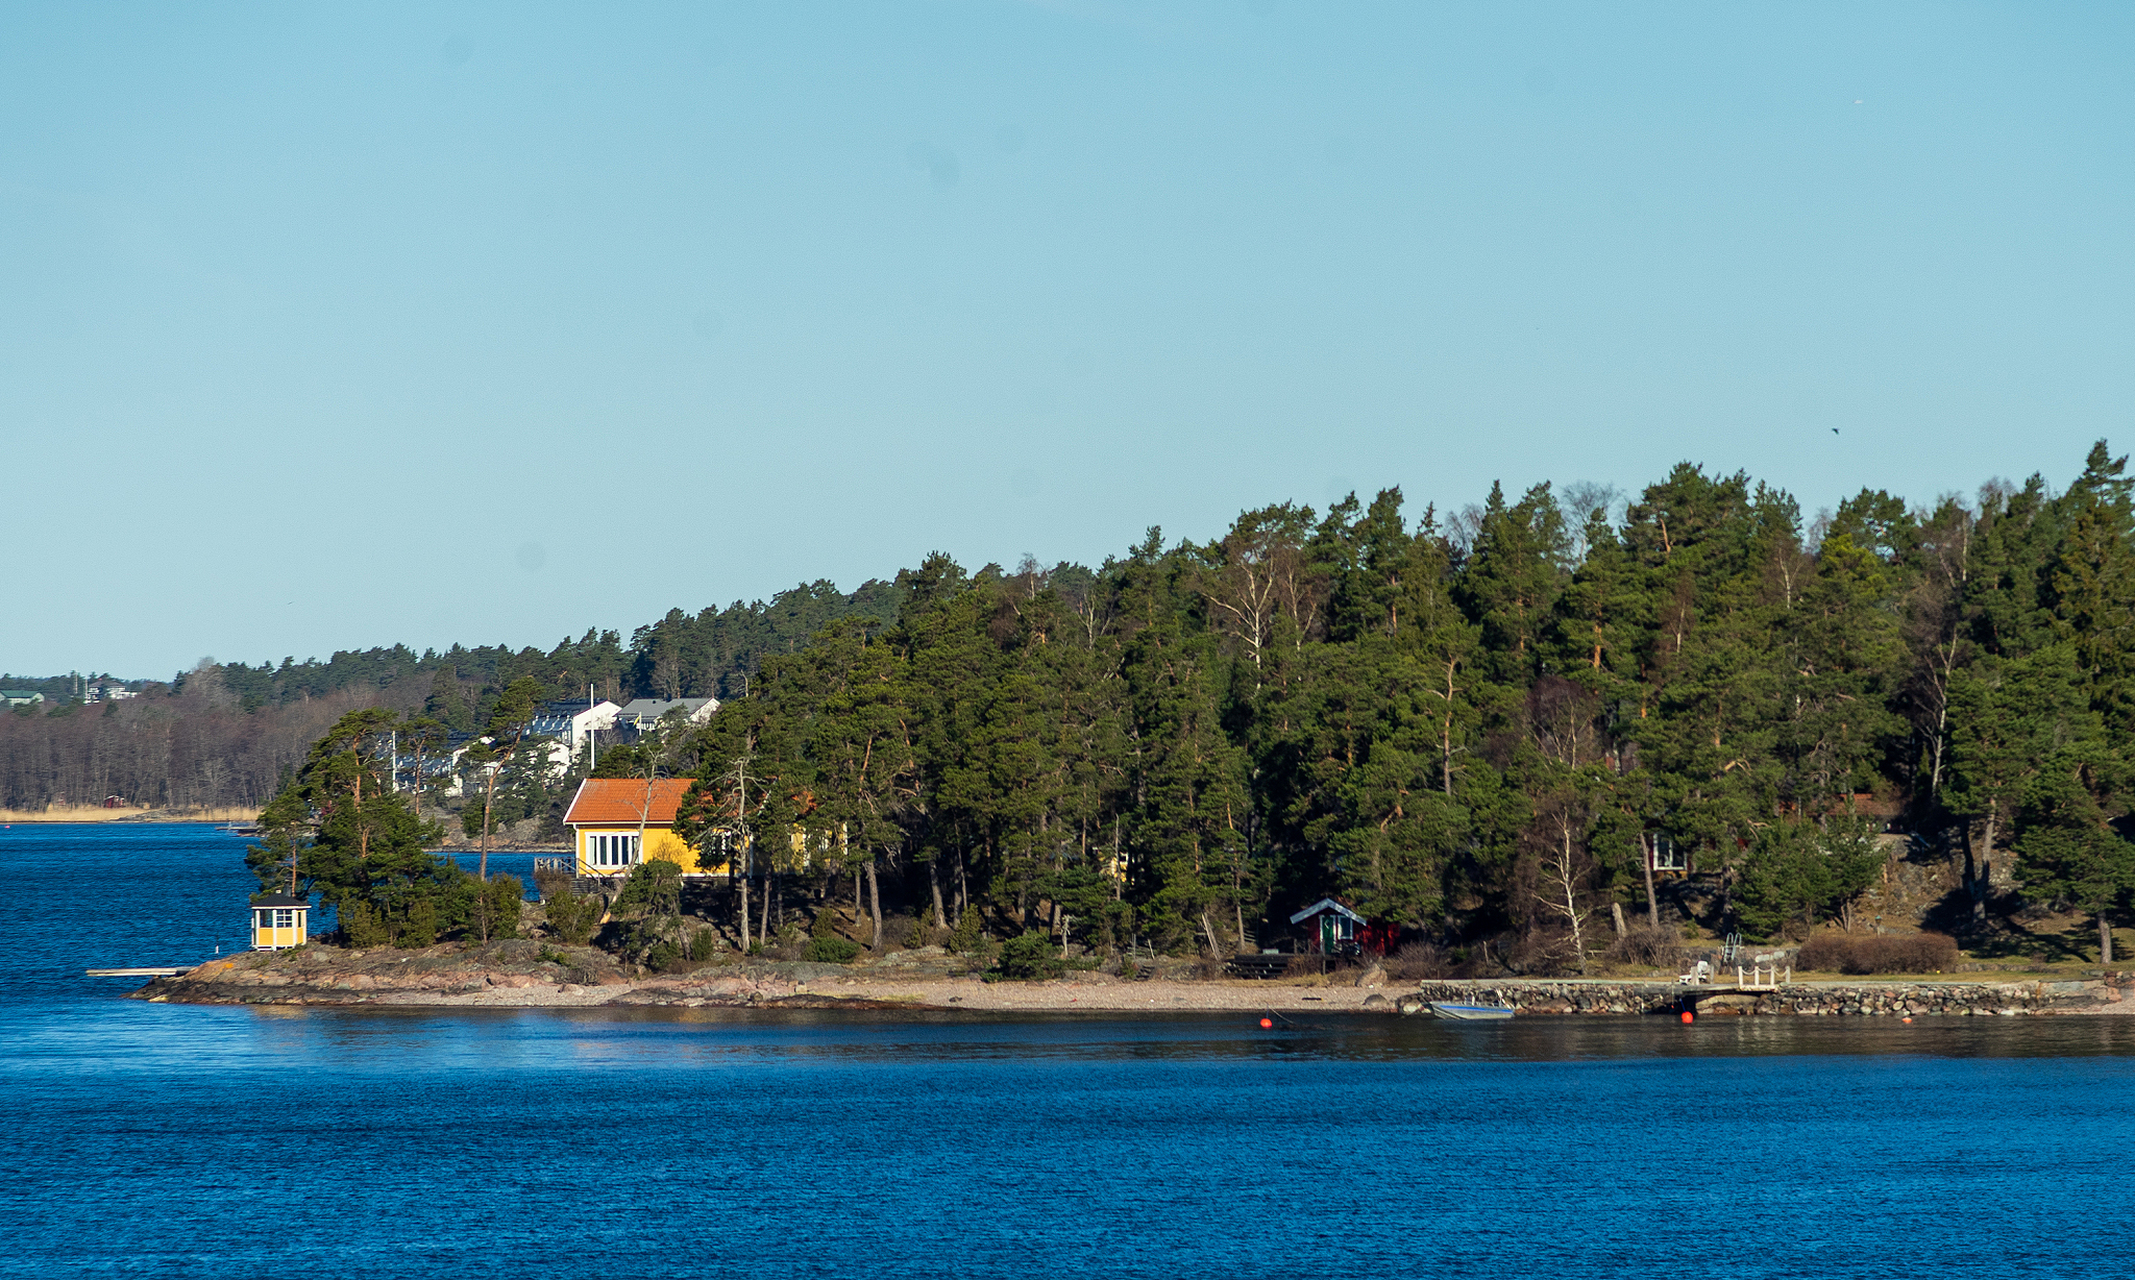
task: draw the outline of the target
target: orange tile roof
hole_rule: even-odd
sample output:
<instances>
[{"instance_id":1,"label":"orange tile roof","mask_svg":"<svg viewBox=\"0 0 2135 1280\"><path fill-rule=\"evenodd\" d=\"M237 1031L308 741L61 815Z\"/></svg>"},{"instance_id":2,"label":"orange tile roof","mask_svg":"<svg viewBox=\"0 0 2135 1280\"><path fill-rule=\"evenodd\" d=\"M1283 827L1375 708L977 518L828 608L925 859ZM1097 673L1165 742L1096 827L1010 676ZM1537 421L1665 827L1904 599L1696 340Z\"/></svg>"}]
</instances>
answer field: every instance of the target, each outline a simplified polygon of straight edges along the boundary
<instances>
[{"instance_id":1,"label":"orange tile roof","mask_svg":"<svg viewBox=\"0 0 2135 1280\"><path fill-rule=\"evenodd\" d=\"M641 820L650 828L665 828L672 824L682 798L692 784L692 779L659 779L648 782L643 779L585 779L574 798L564 819L565 825L637 825Z\"/></svg>"}]
</instances>

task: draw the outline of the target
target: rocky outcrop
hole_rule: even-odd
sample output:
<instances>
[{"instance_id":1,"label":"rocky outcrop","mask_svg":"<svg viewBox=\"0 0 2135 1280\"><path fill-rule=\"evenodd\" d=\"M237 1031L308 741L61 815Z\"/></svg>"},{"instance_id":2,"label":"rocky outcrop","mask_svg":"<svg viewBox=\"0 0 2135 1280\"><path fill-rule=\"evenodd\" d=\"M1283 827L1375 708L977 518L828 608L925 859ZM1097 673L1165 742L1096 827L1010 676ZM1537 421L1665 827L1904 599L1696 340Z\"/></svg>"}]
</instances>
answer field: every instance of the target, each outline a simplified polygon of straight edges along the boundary
<instances>
[{"instance_id":1,"label":"rocky outcrop","mask_svg":"<svg viewBox=\"0 0 2135 1280\"><path fill-rule=\"evenodd\" d=\"M555 946L522 939L480 945L444 944L422 949L345 949L315 945L284 952L251 952L214 960L171 978L158 978L132 995L136 999L190 1003L271 1003L338 1004L397 1003L410 996L441 997L545 987L578 989L625 988L629 981L612 956L592 948Z\"/></svg>"},{"instance_id":2,"label":"rocky outcrop","mask_svg":"<svg viewBox=\"0 0 2135 1280\"><path fill-rule=\"evenodd\" d=\"M2081 980L1998 983L1970 982L1887 982L1795 983L1754 991L1676 984L1573 980L1438 981L1421 983L1416 1000L1504 1005L1524 1015L1621 1014L1694 1012L1699 1015L1901 1016L2008 1016L2085 1013L2135 1013L2135 974L2116 974Z\"/></svg>"},{"instance_id":3,"label":"rocky outcrop","mask_svg":"<svg viewBox=\"0 0 2135 1280\"><path fill-rule=\"evenodd\" d=\"M874 1007L877 1002L810 994L805 984L843 971L840 966L754 961L706 967L682 974L654 975L622 967L614 956L598 949L515 940L479 945L448 943L420 950L344 949L315 945L279 953L252 952L215 960L173 977L155 979L131 996L153 1002L216 1004L343 1005L622 1005Z\"/></svg>"}]
</instances>

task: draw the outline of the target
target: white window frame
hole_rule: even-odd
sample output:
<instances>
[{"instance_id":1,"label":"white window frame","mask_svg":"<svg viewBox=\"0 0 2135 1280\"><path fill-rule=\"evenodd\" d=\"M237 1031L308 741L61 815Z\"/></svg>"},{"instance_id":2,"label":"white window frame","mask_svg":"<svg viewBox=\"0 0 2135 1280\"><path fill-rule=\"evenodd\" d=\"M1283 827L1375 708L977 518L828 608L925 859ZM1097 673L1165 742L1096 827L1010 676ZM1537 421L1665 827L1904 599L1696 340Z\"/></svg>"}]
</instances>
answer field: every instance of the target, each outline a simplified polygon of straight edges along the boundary
<instances>
[{"instance_id":1,"label":"white window frame","mask_svg":"<svg viewBox=\"0 0 2135 1280\"><path fill-rule=\"evenodd\" d=\"M638 864L642 859L641 837L631 834L589 833L587 864L597 869L621 868Z\"/></svg>"}]
</instances>

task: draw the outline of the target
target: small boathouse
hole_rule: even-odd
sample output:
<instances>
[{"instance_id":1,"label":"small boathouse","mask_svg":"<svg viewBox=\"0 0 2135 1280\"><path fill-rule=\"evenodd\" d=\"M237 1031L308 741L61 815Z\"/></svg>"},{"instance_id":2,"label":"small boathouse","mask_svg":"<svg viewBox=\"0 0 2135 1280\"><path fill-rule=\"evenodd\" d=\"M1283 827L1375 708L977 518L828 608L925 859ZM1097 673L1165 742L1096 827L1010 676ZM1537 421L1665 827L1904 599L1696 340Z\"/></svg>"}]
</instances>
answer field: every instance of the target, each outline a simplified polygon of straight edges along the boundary
<instances>
[{"instance_id":1,"label":"small boathouse","mask_svg":"<svg viewBox=\"0 0 2135 1280\"><path fill-rule=\"evenodd\" d=\"M252 937L254 950L277 950L304 945L308 939L308 918L310 906L307 898L283 894L265 894L256 896L252 904Z\"/></svg>"}]
</instances>

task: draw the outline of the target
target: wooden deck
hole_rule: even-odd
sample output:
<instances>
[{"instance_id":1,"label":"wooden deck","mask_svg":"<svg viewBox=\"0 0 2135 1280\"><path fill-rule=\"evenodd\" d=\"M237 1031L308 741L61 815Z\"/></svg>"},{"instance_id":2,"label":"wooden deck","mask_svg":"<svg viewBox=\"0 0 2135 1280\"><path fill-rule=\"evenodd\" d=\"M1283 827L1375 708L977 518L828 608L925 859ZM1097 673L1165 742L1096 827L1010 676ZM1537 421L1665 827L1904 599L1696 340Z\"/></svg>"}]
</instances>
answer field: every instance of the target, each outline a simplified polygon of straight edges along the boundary
<instances>
[{"instance_id":1,"label":"wooden deck","mask_svg":"<svg viewBox=\"0 0 2135 1280\"><path fill-rule=\"evenodd\" d=\"M193 966L172 966L168 967L141 967L93 968L85 971L86 976L103 977L162 977L175 976L188 971Z\"/></svg>"}]
</instances>

